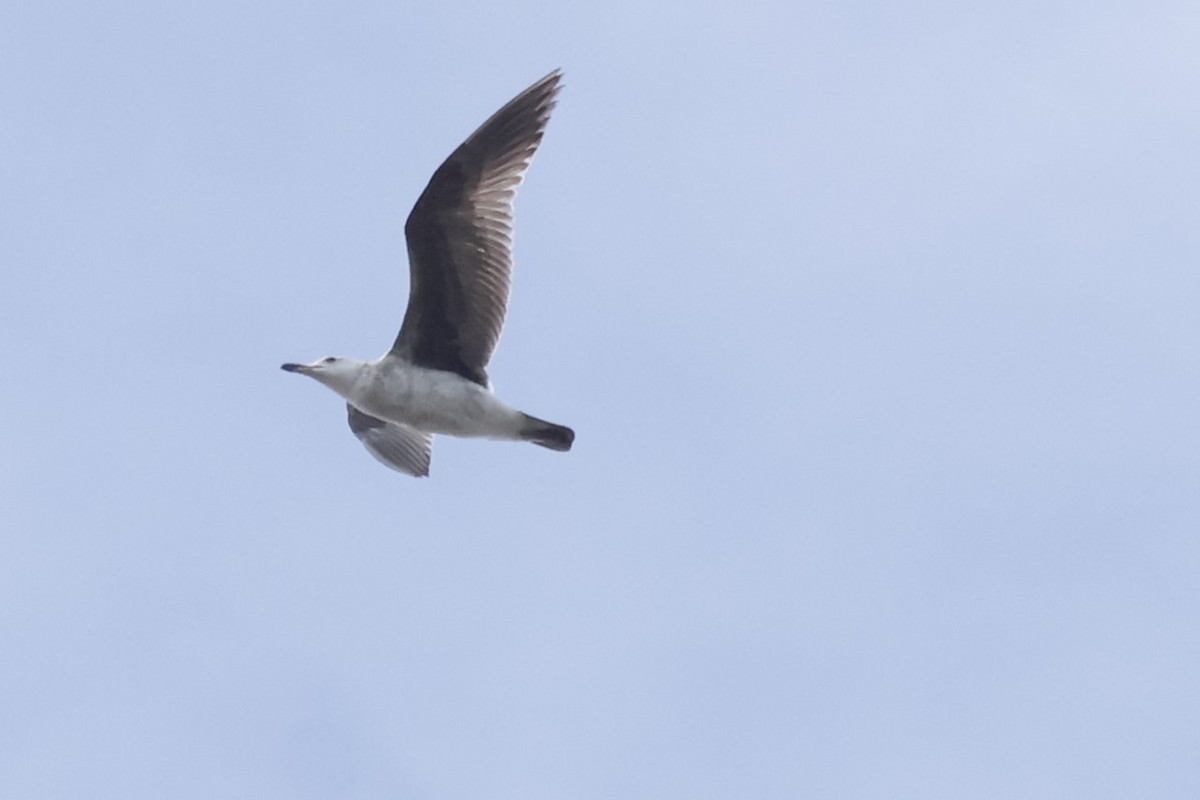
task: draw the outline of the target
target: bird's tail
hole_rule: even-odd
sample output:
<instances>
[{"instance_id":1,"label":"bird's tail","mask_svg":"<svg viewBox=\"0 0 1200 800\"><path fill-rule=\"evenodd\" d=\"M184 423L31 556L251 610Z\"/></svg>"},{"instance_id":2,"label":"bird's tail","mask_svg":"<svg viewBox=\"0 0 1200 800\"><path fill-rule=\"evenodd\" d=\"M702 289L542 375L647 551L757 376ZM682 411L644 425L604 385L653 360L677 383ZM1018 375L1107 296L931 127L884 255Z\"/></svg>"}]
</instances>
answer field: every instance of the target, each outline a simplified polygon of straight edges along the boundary
<instances>
[{"instance_id":1,"label":"bird's tail","mask_svg":"<svg viewBox=\"0 0 1200 800\"><path fill-rule=\"evenodd\" d=\"M574 431L568 427L552 423L527 415L523 415L525 426L521 433L523 439L555 451L565 452L570 450L575 436Z\"/></svg>"}]
</instances>

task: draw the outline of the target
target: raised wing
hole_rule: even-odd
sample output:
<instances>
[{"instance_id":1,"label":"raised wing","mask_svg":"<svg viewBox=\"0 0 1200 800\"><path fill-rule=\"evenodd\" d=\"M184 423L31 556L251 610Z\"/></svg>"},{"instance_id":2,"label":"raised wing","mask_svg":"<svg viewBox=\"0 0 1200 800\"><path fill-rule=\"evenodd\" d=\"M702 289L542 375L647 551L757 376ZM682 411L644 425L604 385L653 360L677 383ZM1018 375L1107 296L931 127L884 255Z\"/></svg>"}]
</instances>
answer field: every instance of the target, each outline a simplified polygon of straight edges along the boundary
<instances>
[{"instance_id":1,"label":"raised wing","mask_svg":"<svg viewBox=\"0 0 1200 800\"><path fill-rule=\"evenodd\" d=\"M513 204L515 193L541 140L560 86L561 74L557 69L518 95L484 123L438 168L408 217L405 228L410 264L410 296L404 320L391 352L421 366L451 371L484 386L488 384L485 368L495 348L504 321L512 270Z\"/></svg>"},{"instance_id":2,"label":"raised wing","mask_svg":"<svg viewBox=\"0 0 1200 800\"><path fill-rule=\"evenodd\" d=\"M362 412L352 405L347 404L349 426L356 436L373 456L386 466L402 473L416 477L428 477L431 454L432 436L418 431L406 425L384 421Z\"/></svg>"}]
</instances>

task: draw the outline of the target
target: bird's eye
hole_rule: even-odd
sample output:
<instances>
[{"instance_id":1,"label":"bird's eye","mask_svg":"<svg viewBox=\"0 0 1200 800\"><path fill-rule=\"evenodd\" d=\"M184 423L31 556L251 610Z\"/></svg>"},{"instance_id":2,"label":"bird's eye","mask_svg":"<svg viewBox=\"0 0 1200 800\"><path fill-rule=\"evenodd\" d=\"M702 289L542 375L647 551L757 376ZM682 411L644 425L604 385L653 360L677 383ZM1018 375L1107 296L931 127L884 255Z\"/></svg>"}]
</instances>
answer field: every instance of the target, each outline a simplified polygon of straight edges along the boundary
<instances>
[{"instance_id":1,"label":"bird's eye","mask_svg":"<svg viewBox=\"0 0 1200 800\"><path fill-rule=\"evenodd\" d=\"M330 364L337 360L336 359L335 357L330 356L323 359L321 363Z\"/></svg>"}]
</instances>

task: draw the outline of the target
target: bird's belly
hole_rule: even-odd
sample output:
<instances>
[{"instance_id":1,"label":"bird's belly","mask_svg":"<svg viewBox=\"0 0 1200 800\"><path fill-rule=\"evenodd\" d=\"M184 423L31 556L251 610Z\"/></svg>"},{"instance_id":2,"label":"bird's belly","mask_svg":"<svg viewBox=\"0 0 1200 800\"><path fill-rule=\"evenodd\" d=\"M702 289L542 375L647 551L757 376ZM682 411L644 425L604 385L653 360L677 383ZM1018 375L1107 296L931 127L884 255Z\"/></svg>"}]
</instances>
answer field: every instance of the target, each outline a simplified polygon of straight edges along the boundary
<instances>
[{"instance_id":1,"label":"bird's belly","mask_svg":"<svg viewBox=\"0 0 1200 800\"><path fill-rule=\"evenodd\" d=\"M489 390L454 373L411 366L379 377L370 388L360 409L380 418L409 425L425 433L442 434L464 437L516 438L523 425L523 415L502 402Z\"/></svg>"}]
</instances>

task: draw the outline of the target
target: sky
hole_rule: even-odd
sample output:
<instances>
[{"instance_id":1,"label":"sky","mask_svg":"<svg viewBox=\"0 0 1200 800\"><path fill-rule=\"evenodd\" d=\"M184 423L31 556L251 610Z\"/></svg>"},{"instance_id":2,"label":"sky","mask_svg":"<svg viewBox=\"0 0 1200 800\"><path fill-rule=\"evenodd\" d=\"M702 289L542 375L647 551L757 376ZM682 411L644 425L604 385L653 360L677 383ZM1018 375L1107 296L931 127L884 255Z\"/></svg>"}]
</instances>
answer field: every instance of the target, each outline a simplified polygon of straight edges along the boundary
<instances>
[{"instance_id":1,"label":"sky","mask_svg":"<svg viewBox=\"0 0 1200 800\"><path fill-rule=\"evenodd\" d=\"M1200 374L1200 49L1200 7L1193 2L835 3L217 3L7 3L0 10L0 449L0 798L521 798L1194 798L1200 795ZM561 66L566 86L516 205L516 270L507 326L489 373L505 401L578 432L569 455L514 443L437 439L430 479L408 479L379 466L349 433L340 399L278 366L332 354L373 358L391 346L408 295L403 219L434 169L485 118L524 87Z\"/></svg>"}]
</instances>

